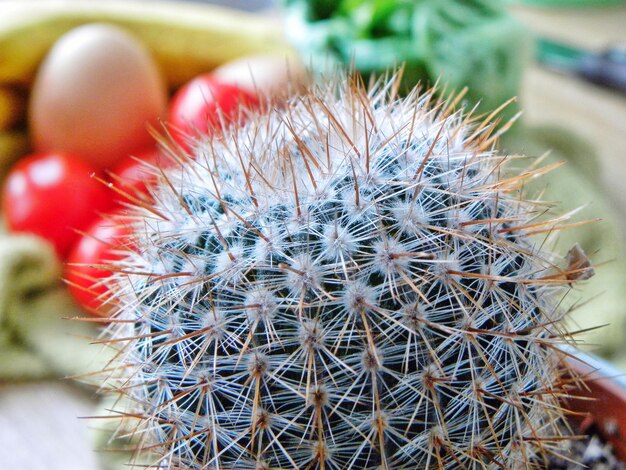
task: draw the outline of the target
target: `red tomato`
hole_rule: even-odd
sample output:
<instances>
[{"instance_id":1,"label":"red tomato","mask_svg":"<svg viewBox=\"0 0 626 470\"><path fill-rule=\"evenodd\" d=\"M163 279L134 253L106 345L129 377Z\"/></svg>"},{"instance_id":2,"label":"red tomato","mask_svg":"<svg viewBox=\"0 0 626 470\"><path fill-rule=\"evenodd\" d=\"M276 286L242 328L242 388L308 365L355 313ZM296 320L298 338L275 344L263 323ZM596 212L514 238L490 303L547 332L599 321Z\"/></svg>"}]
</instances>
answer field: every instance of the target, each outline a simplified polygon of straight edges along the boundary
<instances>
[{"instance_id":1,"label":"red tomato","mask_svg":"<svg viewBox=\"0 0 626 470\"><path fill-rule=\"evenodd\" d=\"M165 158L157 148L150 148L140 152L134 153L123 160L111 170L112 176L110 180L120 187L121 190L132 196L140 196L147 193L147 188L150 184L156 178L150 166L163 166L165 163Z\"/></svg>"},{"instance_id":2,"label":"red tomato","mask_svg":"<svg viewBox=\"0 0 626 470\"><path fill-rule=\"evenodd\" d=\"M68 257L67 261L65 278L69 285L70 292L76 301L89 312L98 316L104 316L108 313L103 303L107 299L108 288L102 281L111 276L111 271L100 267L122 257L122 252L128 240L128 231L124 226L112 220L100 218L92 224L74 246Z\"/></svg>"},{"instance_id":3,"label":"red tomato","mask_svg":"<svg viewBox=\"0 0 626 470\"><path fill-rule=\"evenodd\" d=\"M217 80L210 74L204 74L193 79L178 90L171 101L168 116L169 123L173 138L184 148L189 150L189 139L222 127L222 123L228 124L237 118L241 118L240 107L255 108L259 105L257 98L250 92L235 85Z\"/></svg>"},{"instance_id":4,"label":"red tomato","mask_svg":"<svg viewBox=\"0 0 626 470\"><path fill-rule=\"evenodd\" d=\"M14 232L26 232L38 235L52 243L61 259L66 256L71 246L79 236L75 229L83 229L96 217L98 212L105 211L112 205L112 195L103 184L92 177L95 173L94 169L78 159L63 153L43 153L31 155L20 160L12 167L3 190L2 204L8 228Z\"/></svg>"}]
</instances>

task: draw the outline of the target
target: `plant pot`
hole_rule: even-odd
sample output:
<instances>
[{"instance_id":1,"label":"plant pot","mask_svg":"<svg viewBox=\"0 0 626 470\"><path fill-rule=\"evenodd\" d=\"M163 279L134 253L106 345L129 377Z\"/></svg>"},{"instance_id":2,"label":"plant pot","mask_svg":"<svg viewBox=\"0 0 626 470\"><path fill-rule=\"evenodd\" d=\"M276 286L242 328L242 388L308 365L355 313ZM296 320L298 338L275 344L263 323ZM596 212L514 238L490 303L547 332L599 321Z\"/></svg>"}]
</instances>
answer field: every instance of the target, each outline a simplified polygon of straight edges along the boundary
<instances>
[{"instance_id":1,"label":"plant pot","mask_svg":"<svg viewBox=\"0 0 626 470\"><path fill-rule=\"evenodd\" d=\"M574 397L568 399L565 405L569 410L573 411L572 420L581 434L585 434L593 427L605 441L611 445L615 454L621 461L626 462L626 373L619 370L607 361L596 356L573 349L567 349L568 357L566 366L573 374L581 378L581 386L571 392Z\"/></svg>"}]
</instances>

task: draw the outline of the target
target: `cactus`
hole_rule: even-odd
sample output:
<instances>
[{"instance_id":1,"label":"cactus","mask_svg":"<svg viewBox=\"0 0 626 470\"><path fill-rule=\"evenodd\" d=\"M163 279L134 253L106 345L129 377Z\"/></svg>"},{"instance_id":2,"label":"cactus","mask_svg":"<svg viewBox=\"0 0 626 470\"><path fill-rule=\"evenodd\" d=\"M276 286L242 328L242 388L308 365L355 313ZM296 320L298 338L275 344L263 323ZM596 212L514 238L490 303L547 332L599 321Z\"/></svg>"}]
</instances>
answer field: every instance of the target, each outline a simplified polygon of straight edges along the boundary
<instances>
[{"instance_id":1,"label":"cactus","mask_svg":"<svg viewBox=\"0 0 626 470\"><path fill-rule=\"evenodd\" d=\"M559 398L565 391L558 370L562 312L557 305L580 269L557 268L557 260L532 236L552 231L561 219L541 220L547 206L519 196L525 180L544 171L532 168L518 175L500 176L506 159L494 153L493 115L481 122L454 110L454 104L417 91L397 99L393 81L367 89L354 80L340 80L291 100L285 109L274 109L223 135L197 139L193 158L176 157L182 165L161 175L150 204L141 203L125 221L134 227L133 251L119 264L110 286L120 307L107 332L107 340L119 349L117 371L109 374L106 384L129 397L134 406L124 414L139 421L133 427L139 451L154 453L156 469L382 469L539 468L564 438Z\"/></svg>"}]
</instances>

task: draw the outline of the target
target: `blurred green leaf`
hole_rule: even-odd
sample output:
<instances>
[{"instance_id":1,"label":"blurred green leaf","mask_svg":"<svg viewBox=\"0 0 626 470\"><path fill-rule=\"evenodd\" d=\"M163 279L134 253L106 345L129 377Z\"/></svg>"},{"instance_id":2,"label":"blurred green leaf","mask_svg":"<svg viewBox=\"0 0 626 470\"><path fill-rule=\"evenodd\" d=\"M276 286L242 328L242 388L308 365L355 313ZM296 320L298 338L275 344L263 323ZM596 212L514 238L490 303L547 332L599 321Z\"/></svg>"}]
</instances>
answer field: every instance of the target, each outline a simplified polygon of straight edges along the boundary
<instances>
[{"instance_id":1,"label":"blurred green leaf","mask_svg":"<svg viewBox=\"0 0 626 470\"><path fill-rule=\"evenodd\" d=\"M524 28L512 18L499 0L346 0L331 2L320 0L286 0L288 35L314 70L325 72L332 70L338 65L353 66L365 75L382 74L395 67L405 64L403 85L409 88L420 82L433 83L439 78L451 89L470 88L469 98L472 105L480 103L479 110L492 109L517 94L523 68L530 55L530 39Z\"/></svg>"}]
</instances>

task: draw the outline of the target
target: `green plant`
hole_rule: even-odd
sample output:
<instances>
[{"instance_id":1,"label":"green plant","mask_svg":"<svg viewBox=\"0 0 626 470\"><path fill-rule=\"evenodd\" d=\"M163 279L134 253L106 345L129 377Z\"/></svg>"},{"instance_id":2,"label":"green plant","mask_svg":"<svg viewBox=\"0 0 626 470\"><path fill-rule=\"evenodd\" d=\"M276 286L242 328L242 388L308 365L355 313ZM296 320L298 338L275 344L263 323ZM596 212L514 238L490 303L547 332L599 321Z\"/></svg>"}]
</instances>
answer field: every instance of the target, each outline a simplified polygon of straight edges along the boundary
<instances>
[{"instance_id":1,"label":"green plant","mask_svg":"<svg viewBox=\"0 0 626 470\"><path fill-rule=\"evenodd\" d=\"M573 280L589 272L583 255L574 250L563 268L533 235L554 231L563 219L542 220L547 205L520 197L523 182L546 171L532 167L520 174L500 175L507 159L494 153L493 115L481 121L454 111L455 102L438 101L431 92L396 98L397 81L383 82L369 92L357 83L335 80L323 89L293 99L285 108L252 118L250 124L197 142L192 159L179 158L181 166L162 175L153 193L154 204L140 204L128 218L134 228L133 252L120 264L111 285L121 309L109 329L109 341L119 349L117 373L111 373L107 385L129 397L133 405L125 414L139 423L132 426L140 451L153 451L157 468L212 469L378 469L539 468L547 455L558 450L564 439L560 396L567 392L557 369L562 341L560 299Z\"/></svg>"},{"instance_id":2,"label":"green plant","mask_svg":"<svg viewBox=\"0 0 626 470\"><path fill-rule=\"evenodd\" d=\"M467 100L471 106L477 105L481 111L488 111L518 94L524 67L531 55L532 43L529 33L509 12L503 2L497 0L283 0L286 20L285 32L289 40L298 50L304 62L317 71L327 71L342 67L353 67L366 77L381 75L394 66L402 65L405 71L401 91L412 89L418 83L445 83L449 88L459 90L468 86ZM511 106L509 113L513 115L515 106Z\"/></svg>"}]
</instances>

